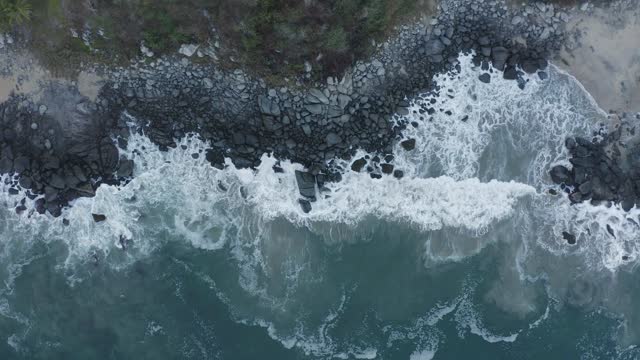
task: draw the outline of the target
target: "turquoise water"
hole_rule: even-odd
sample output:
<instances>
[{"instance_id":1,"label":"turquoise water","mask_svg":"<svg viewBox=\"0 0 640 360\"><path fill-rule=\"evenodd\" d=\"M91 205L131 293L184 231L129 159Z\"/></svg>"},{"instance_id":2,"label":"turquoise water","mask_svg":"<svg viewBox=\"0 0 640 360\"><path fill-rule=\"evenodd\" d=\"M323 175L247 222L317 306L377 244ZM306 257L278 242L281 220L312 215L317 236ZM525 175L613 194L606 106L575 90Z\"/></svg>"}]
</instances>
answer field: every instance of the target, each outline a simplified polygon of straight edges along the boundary
<instances>
[{"instance_id":1,"label":"turquoise water","mask_svg":"<svg viewBox=\"0 0 640 360\"><path fill-rule=\"evenodd\" d=\"M405 134L419 140L416 151L409 153L396 149L397 163L408 175L403 179L372 180L367 174L348 173L315 203L313 212L305 214L298 208L294 170L300 166L283 161L283 174L276 174L270 169L275 160L265 156L259 170L217 169L190 155L207 147L195 138L184 139L179 147L163 154L143 136L133 136L125 153L136 160L136 178L124 187L101 187L94 199L80 199L57 220L36 214L17 216L11 207L21 197L3 195L0 220L0 359L371 359L639 359L638 343L640 286L637 271L637 230L628 219L637 219L638 211L570 205L565 198L546 193L552 185L546 174L550 166L567 161L562 144L565 136L590 134L606 116L572 77L551 68L547 82L532 76L524 91L495 76L490 85L480 83L468 57L461 57L463 73L439 77L438 81L454 98L438 98L437 106L454 111L452 116L441 114ZM569 247L560 236L565 229L578 235L578 245ZM105 213L107 221L95 224L90 213ZM125 250L119 248L119 235L132 239ZM606 234L605 223L615 227L616 239Z\"/></svg>"}]
</instances>

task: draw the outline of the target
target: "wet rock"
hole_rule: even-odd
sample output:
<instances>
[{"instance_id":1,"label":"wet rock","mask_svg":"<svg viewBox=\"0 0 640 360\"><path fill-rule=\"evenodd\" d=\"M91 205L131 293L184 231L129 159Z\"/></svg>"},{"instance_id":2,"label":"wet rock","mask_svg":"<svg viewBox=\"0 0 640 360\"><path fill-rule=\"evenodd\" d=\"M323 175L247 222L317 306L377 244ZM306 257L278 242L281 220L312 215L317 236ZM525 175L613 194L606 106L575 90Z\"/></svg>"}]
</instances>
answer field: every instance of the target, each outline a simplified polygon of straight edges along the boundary
<instances>
[{"instance_id":1,"label":"wet rock","mask_svg":"<svg viewBox=\"0 0 640 360\"><path fill-rule=\"evenodd\" d=\"M265 96L261 95L258 99L260 109L263 114L274 116L280 116L281 112L280 108L276 102L271 100Z\"/></svg>"},{"instance_id":2,"label":"wet rock","mask_svg":"<svg viewBox=\"0 0 640 360\"><path fill-rule=\"evenodd\" d=\"M101 214L95 214L93 213L91 214L94 221L95 222L97 223L105 221L108 218L105 215Z\"/></svg>"},{"instance_id":3,"label":"wet rock","mask_svg":"<svg viewBox=\"0 0 640 360\"><path fill-rule=\"evenodd\" d=\"M133 170L134 164L133 160L127 159L125 158L120 160L119 166L117 172L117 176L121 178L126 177L131 177L133 174Z\"/></svg>"},{"instance_id":4,"label":"wet rock","mask_svg":"<svg viewBox=\"0 0 640 360\"><path fill-rule=\"evenodd\" d=\"M396 170L393 172L393 176L398 179L399 179L403 178L404 174L405 173L401 170Z\"/></svg>"},{"instance_id":5,"label":"wet rock","mask_svg":"<svg viewBox=\"0 0 640 360\"><path fill-rule=\"evenodd\" d=\"M505 65L509 55L509 51L506 48L502 47L493 47L492 50L491 55L492 59L493 67L499 70L503 70L504 66Z\"/></svg>"},{"instance_id":6,"label":"wet rock","mask_svg":"<svg viewBox=\"0 0 640 360\"><path fill-rule=\"evenodd\" d=\"M394 165L390 164L383 164L382 163L381 168L382 173L386 174L390 174L392 173L394 169Z\"/></svg>"},{"instance_id":7,"label":"wet rock","mask_svg":"<svg viewBox=\"0 0 640 360\"><path fill-rule=\"evenodd\" d=\"M483 73L478 77L481 82L486 83L490 83L491 78L490 74L486 73Z\"/></svg>"},{"instance_id":8,"label":"wet rock","mask_svg":"<svg viewBox=\"0 0 640 360\"><path fill-rule=\"evenodd\" d=\"M310 199L315 200L316 196L316 191L315 187L316 183L316 179L314 175L309 172L305 172L296 170L295 173L296 178L300 194L304 197Z\"/></svg>"},{"instance_id":9,"label":"wet rock","mask_svg":"<svg viewBox=\"0 0 640 360\"><path fill-rule=\"evenodd\" d=\"M616 238L614 231L612 228L609 224L606 224L606 229L609 234L613 237Z\"/></svg>"},{"instance_id":10,"label":"wet rock","mask_svg":"<svg viewBox=\"0 0 640 360\"><path fill-rule=\"evenodd\" d=\"M564 166L558 165L553 167L550 171L550 175L553 182L557 184L563 184L561 183L572 184L573 182L573 177L571 171Z\"/></svg>"},{"instance_id":11,"label":"wet rock","mask_svg":"<svg viewBox=\"0 0 640 360\"><path fill-rule=\"evenodd\" d=\"M416 140L414 139L409 139L401 142L400 144L404 150L405 149L406 151L410 151L415 149L416 144Z\"/></svg>"},{"instance_id":12,"label":"wet rock","mask_svg":"<svg viewBox=\"0 0 640 360\"><path fill-rule=\"evenodd\" d=\"M572 245L576 244L576 239L575 235L572 234L565 231L562 232L563 239L567 241L568 244Z\"/></svg>"},{"instance_id":13,"label":"wet rock","mask_svg":"<svg viewBox=\"0 0 640 360\"><path fill-rule=\"evenodd\" d=\"M312 104L322 104L327 105L330 103L328 98L327 97L321 90L314 88L313 88L309 90L309 93L307 97L307 101Z\"/></svg>"},{"instance_id":14,"label":"wet rock","mask_svg":"<svg viewBox=\"0 0 640 360\"><path fill-rule=\"evenodd\" d=\"M342 142L342 140L338 134L332 132L326 135L326 141L329 146L332 146L338 144Z\"/></svg>"},{"instance_id":15,"label":"wet rock","mask_svg":"<svg viewBox=\"0 0 640 360\"><path fill-rule=\"evenodd\" d=\"M367 162L364 158L360 158L353 162L351 166L351 169L356 172L360 172Z\"/></svg>"},{"instance_id":16,"label":"wet rock","mask_svg":"<svg viewBox=\"0 0 640 360\"><path fill-rule=\"evenodd\" d=\"M425 54L428 56L438 55L442 53L445 48L445 45L438 39L434 39L428 41L425 46Z\"/></svg>"},{"instance_id":17,"label":"wet rock","mask_svg":"<svg viewBox=\"0 0 640 360\"><path fill-rule=\"evenodd\" d=\"M303 199L299 199L298 201L300 205L302 210L304 213L308 213L311 212L312 208L312 207L311 203L307 200Z\"/></svg>"}]
</instances>

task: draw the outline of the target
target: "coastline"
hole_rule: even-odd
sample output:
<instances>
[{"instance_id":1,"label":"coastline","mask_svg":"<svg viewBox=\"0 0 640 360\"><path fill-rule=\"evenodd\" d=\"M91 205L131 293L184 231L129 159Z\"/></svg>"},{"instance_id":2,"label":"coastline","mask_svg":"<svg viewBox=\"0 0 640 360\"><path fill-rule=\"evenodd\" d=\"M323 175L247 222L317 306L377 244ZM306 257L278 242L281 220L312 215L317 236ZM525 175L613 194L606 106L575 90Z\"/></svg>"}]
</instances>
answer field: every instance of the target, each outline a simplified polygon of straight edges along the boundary
<instances>
[{"instance_id":1,"label":"coastline","mask_svg":"<svg viewBox=\"0 0 640 360\"><path fill-rule=\"evenodd\" d=\"M558 53L566 39L564 24L570 19L566 11L542 4L510 8L499 2L483 8L471 6L464 0L446 0L438 4L438 15L410 26L403 26L397 35L385 42L369 60L355 63L340 79L331 77L325 83L304 88L289 87L269 88L266 82L240 69L226 70L193 61L185 55L142 61L123 68L99 68L79 83L43 78L38 81L46 96L34 97L33 92L12 97L0 106L4 116L4 135L0 171L19 174L13 185L31 189L32 197L39 197L37 211L59 215L61 208L77 197L91 195L100 184L127 181L131 176L134 163L118 155L116 143L125 144L130 131L125 113L141 121L136 127L162 148L175 147L175 140L195 131L213 146L206 156L213 166L222 167L227 157L238 167L256 167L262 154L268 153L303 164L307 170L300 179L301 201L304 211L311 211L316 183L320 189L325 181L339 181L342 169L334 167L331 160L335 158L350 159L358 148L377 154L378 162L359 159L351 167L351 171L361 171L365 166L373 178L393 174L397 176L391 146L400 139L404 124L396 126L393 115L408 113L409 99L418 94L439 90L432 82L433 75L456 69L458 53L475 51L477 65L489 71L489 62L506 77L527 86L520 76L525 72L545 74L546 60ZM439 109L425 108L419 111L426 118ZM6 46L5 57L14 57L10 46ZM416 145L409 140L405 149L409 151ZM23 119L17 127L15 118Z\"/></svg>"}]
</instances>

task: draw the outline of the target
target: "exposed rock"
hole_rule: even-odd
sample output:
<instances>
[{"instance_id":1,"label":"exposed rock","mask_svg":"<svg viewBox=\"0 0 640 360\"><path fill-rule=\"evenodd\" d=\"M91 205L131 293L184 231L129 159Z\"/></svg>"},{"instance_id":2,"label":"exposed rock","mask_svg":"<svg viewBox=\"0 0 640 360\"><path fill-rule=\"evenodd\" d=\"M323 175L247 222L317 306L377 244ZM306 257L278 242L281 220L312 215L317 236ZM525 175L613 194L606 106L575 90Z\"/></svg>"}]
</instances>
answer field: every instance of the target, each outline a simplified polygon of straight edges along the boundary
<instances>
[{"instance_id":1,"label":"exposed rock","mask_svg":"<svg viewBox=\"0 0 640 360\"><path fill-rule=\"evenodd\" d=\"M565 183L568 184L572 184L573 182L572 172L565 167L561 165L557 165L552 168L550 172L550 175L553 182L559 184Z\"/></svg>"},{"instance_id":2,"label":"exposed rock","mask_svg":"<svg viewBox=\"0 0 640 360\"><path fill-rule=\"evenodd\" d=\"M276 102L271 100L265 96L261 95L258 99L260 109L263 114L275 116L279 116L281 115L281 111L277 103Z\"/></svg>"},{"instance_id":3,"label":"exposed rock","mask_svg":"<svg viewBox=\"0 0 640 360\"><path fill-rule=\"evenodd\" d=\"M299 198L299 203L304 213L310 213L311 209L312 211L312 206L310 202L308 200L300 199Z\"/></svg>"},{"instance_id":4,"label":"exposed rock","mask_svg":"<svg viewBox=\"0 0 640 360\"><path fill-rule=\"evenodd\" d=\"M91 215L92 215L94 222L98 223L106 220L106 216L101 214L96 214L92 213Z\"/></svg>"},{"instance_id":5,"label":"exposed rock","mask_svg":"<svg viewBox=\"0 0 640 360\"><path fill-rule=\"evenodd\" d=\"M351 166L351 169L356 172L360 172L367 162L366 161L364 158L361 158L354 161Z\"/></svg>"},{"instance_id":6,"label":"exposed rock","mask_svg":"<svg viewBox=\"0 0 640 360\"><path fill-rule=\"evenodd\" d=\"M429 56L441 54L444 50L445 49L445 45L438 39L432 39L427 42L425 46L425 54Z\"/></svg>"},{"instance_id":7,"label":"exposed rock","mask_svg":"<svg viewBox=\"0 0 640 360\"><path fill-rule=\"evenodd\" d=\"M576 237L572 234L565 231L563 231L562 234L563 238L567 241L568 244L572 245L576 244Z\"/></svg>"},{"instance_id":8,"label":"exposed rock","mask_svg":"<svg viewBox=\"0 0 640 360\"><path fill-rule=\"evenodd\" d=\"M415 149L416 144L416 140L414 139L407 139L409 140L405 140L400 143L403 149L407 150L405 151L410 151L414 149Z\"/></svg>"},{"instance_id":9,"label":"exposed rock","mask_svg":"<svg viewBox=\"0 0 640 360\"><path fill-rule=\"evenodd\" d=\"M296 178L300 194L304 197L310 199L314 201L316 197L316 188L315 190L316 183L316 179L314 175L309 172L304 172L296 170L295 173Z\"/></svg>"},{"instance_id":10,"label":"exposed rock","mask_svg":"<svg viewBox=\"0 0 640 360\"><path fill-rule=\"evenodd\" d=\"M479 76L479 80L484 83L490 83L491 78L490 74L486 73L484 73Z\"/></svg>"}]
</instances>

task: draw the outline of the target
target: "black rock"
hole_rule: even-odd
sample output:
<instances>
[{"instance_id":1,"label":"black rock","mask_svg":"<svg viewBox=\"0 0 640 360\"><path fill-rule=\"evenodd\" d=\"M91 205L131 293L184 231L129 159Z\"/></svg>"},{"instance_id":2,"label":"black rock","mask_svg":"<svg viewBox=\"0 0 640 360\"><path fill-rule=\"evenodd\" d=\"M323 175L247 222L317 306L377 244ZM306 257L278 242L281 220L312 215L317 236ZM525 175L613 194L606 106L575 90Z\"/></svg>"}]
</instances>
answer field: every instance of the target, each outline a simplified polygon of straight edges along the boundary
<instances>
[{"instance_id":1,"label":"black rock","mask_svg":"<svg viewBox=\"0 0 640 360\"><path fill-rule=\"evenodd\" d=\"M486 83L490 83L491 78L490 74L486 73L482 73L478 78L481 82Z\"/></svg>"},{"instance_id":2,"label":"black rock","mask_svg":"<svg viewBox=\"0 0 640 360\"><path fill-rule=\"evenodd\" d=\"M42 166L44 169L53 170L60 168L60 160L56 157L49 157L45 158Z\"/></svg>"},{"instance_id":3,"label":"black rock","mask_svg":"<svg viewBox=\"0 0 640 360\"><path fill-rule=\"evenodd\" d=\"M133 175L133 170L134 164L133 160L128 159L124 158L121 158L119 164L117 172L117 176L121 178L130 177Z\"/></svg>"},{"instance_id":4,"label":"black rock","mask_svg":"<svg viewBox=\"0 0 640 360\"><path fill-rule=\"evenodd\" d=\"M390 164L382 164L381 167L382 173L386 174L390 174L392 173L394 169L394 165Z\"/></svg>"},{"instance_id":5,"label":"black rock","mask_svg":"<svg viewBox=\"0 0 640 360\"><path fill-rule=\"evenodd\" d=\"M606 228L608 233L615 238L616 238L614 231L608 223L606 226Z\"/></svg>"},{"instance_id":6,"label":"black rock","mask_svg":"<svg viewBox=\"0 0 640 360\"><path fill-rule=\"evenodd\" d=\"M46 212L45 203L45 199L43 198L38 198L34 203L35 208L36 210L39 214L43 214Z\"/></svg>"},{"instance_id":7,"label":"black rock","mask_svg":"<svg viewBox=\"0 0 640 360\"><path fill-rule=\"evenodd\" d=\"M576 244L576 237L572 234L565 231L563 231L562 234L563 238L567 241L568 244L572 245Z\"/></svg>"},{"instance_id":8,"label":"black rock","mask_svg":"<svg viewBox=\"0 0 640 360\"><path fill-rule=\"evenodd\" d=\"M407 151L411 151L411 150L415 149L416 144L416 140L414 139L407 139L409 140L405 140L400 143L403 148Z\"/></svg>"},{"instance_id":9,"label":"black rock","mask_svg":"<svg viewBox=\"0 0 640 360\"><path fill-rule=\"evenodd\" d=\"M582 195L586 195L590 194L593 189L593 184L591 181L587 181L583 183L578 187L578 189Z\"/></svg>"},{"instance_id":10,"label":"black rock","mask_svg":"<svg viewBox=\"0 0 640 360\"><path fill-rule=\"evenodd\" d=\"M304 197L310 199L315 200L316 190L315 191L316 180L315 176L309 172L304 172L296 170L295 173L296 178L300 194Z\"/></svg>"},{"instance_id":11,"label":"black rock","mask_svg":"<svg viewBox=\"0 0 640 360\"><path fill-rule=\"evenodd\" d=\"M358 159L352 163L351 168L353 171L360 172L365 165L366 165L366 160L363 158L359 158L361 159Z\"/></svg>"},{"instance_id":12,"label":"black rock","mask_svg":"<svg viewBox=\"0 0 640 360\"><path fill-rule=\"evenodd\" d=\"M21 156L15 159L13 164L13 168L15 172L20 173L24 172L26 170L30 169L30 161L27 157Z\"/></svg>"},{"instance_id":13,"label":"black rock","mask_svg":"<svg viewBox=\"0 0 640 360\"><path fill-rule=\"evenodd\" d=\"M401 170L395 170L393 174L394 177L399 179L403 177L404 176L404 172Z\"/></svg>"},{"instance_id":14,"label":"black rock","mask_svg":"<svg viewBox=\"0 0 640 360\"><path fill-rule=\"evenodd\" d=\"M509 80L515 80L518 78L518 74L516 68L513 66L507 66L503 73L503 78Z\"/></svg>"},{"instance_id":15,"label":"black rock","mask_svg":"<svg viewBox=\"0 0 640 360\"><path fill-rule=\"evenodd\" d=\"M565 167L561 165L558 165L553 167L550 171L550 175L553 182L559 184L565 183L566 184L572 184L573 180L573 176L570 170Z\"/></svg>"},{"instance_id":16,"label":"black rock","mask_svg":"<svg viewBox=\"0 0 640 360\"><path fill-rule=\"evenodd\" d=\"M304 213L308 213L312 210L312 206L310 202L308 200L302 199L298 199L299 203Z\"/></svg>"},{"instance_id":17,"label":"black rock","mask_svg":"<svg viewBox=\"0 0 640 360\"><path fill-rule=\"evenodd\" d=\"M213 149L208 149L206 150L206 154L205 156L207 161L209 161L212 165L212 166L222 170L224 167L224 161L225 163L224 155L219 151L217 151Z\"/></svg>"},{"instance_id":18,"label":"black rock","mask_svg":"<svg viewBox=\"0 0 640 360\"><path fill-rule=\"evenodd\" d=\"M624 199L621 203L621 206L623 210L628 212L629 211L634 207L635 203L633 200L628 199Z\"/></svg>"},{"instance_id":19,"label":"black rock","mask_svg":"<svg viewBox=\"0 0 640 360\"><path fill-rule=\"evenodd\" d=\"M493 67L499 70L503 70L505 64L509 56L509 52L506 48L502 47L494 47L491 52L491 56L493 65Z\"/></svg>"},{"instance_id":20,"label":"black rock","mask_svg":"<svg viewBox=\"0 0 640 360\"><path fill-rule=\"evenodd\" d=\"M538 61L534 60L524 60L521 65L522 69L523 70L527 73L531 74L535 73L538 69Z\"/></svg>"},{"instance_id":21,"label":"black rock","mask_svg":"<svg viewBox=\"0 0 640 360\"><path fill-rule=\"evenodd\" d=\"M101 214L93 214L92 212L91 216L92 215L94 222L98 223L106 220L106 216Z\"/></svg>"}]
</instances>

